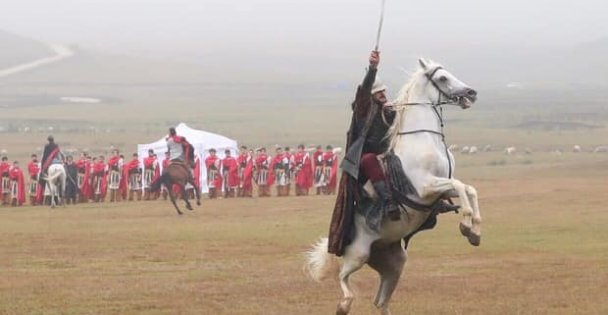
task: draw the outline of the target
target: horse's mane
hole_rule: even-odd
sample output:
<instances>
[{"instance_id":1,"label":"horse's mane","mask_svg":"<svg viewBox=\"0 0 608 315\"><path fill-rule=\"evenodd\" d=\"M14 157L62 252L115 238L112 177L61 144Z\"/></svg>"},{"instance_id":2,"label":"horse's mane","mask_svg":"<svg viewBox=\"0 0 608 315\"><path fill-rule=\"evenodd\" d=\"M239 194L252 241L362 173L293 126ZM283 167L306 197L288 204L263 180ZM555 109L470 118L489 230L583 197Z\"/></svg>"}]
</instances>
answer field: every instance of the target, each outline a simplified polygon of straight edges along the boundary
<instances>
[{"instance_id":1,"label":"horse's mane","mask_svg":"<svg viewBox=\"0 0 608 315\"><path fill-rule=\"evenodd\" d=\"M410 102L410 97L413 89L416 85L420 79L426 79L425 74L426 70L421 67L419 67L411 76L407 82L403 85L399 92L397 97L394 102L396 105L403 104ZM401 131L402 123L404 117L407 113L409 106L400 106L396 109L396 115L394 121L392 125L387 133L386 138L390 139L390 150L394 149L398 139L397 134ZM428 65L431 69L440 65L435 62L427 60Z\"/></svg>"}]
</instances>

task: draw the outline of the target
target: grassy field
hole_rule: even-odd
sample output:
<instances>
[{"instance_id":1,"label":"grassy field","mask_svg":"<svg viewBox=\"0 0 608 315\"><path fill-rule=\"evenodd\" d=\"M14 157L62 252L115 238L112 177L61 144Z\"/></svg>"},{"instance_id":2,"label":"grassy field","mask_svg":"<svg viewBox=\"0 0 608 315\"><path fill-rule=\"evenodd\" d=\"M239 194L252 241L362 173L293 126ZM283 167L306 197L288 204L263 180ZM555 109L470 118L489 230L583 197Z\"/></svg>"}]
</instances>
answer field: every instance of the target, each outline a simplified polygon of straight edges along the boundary
<instances>
[{"instance_id":1,"label":"grassy field","mask_svg":"<svg viewBox=\"0 0 608 315\"><path fill-rule=\"evenodd\" d=\"M335 281L319 284L310 281L303 272L303 253L311 242L326 233L333 197L312 197L205 201L201 206L179 218L166 201L112 204L89 204L56 209L24 207L0 208L0 314L332 314L341 290ZM393 313L401 314L607 314L608 308L605 296L608 291L608 215L605 198L608 187L608 160L592 158L529 164L511 163L504 165L463 165L458 171L459 178L475 185L479 191L484 220L482 244L479 248L470 247L457 230L458 215L443 215L437 228L416 237L412 242L404 275L393 299ZM359 293L352 314L373 314L371 301L377 285L376 273L366 268L353 279Z\"/></svg>"},{"instance_id":2,"label":"grassy field","mask_svg":"<svg viewBox=\"0 0 608 315\"><path fill-rule=\"evenodd\" d=\"M474 155L457 154L456 177L478 188L484 221L482 247L472 249L457 231L458 215L443 215L436 230L418 235L411 244L406 270L393 301L394 314L608 314L608 270L608 209L605 197L608 192L608 155L589 152L596 146L608 144L608 109L602 88L562 90L513 90L498 88L480 91L480 101L467 112L451 108L445 111L447 143L483 147L491 144L495 150ZM179 218L167 202L87 204L52 210L40 207L0 208L0 314L331 314L341 294L337 282L313 283L304 275L302 252L319 237L326 234L334 198L312 197L205 201L201 207ZM114 56L100 56L83 52L76 58L43 70L4 79L0 85L0 150L7 150L10 159L26 161L31 153L40 151L50 133L64 149L86 150L93 154L107 154L113 145L129 155L139 143L153 142L165 134L168 127L183 121L193 127L219 133L250 146L344 144L353 90L333 86L330 78L303 78L268 81L257 76L210 77L204 68L180 64L158 64ZM371 300L377 285L376 275L367 268L354 277L359 296L352 314L373 314ZM89 96L104 99L103 105L61 104L60 96ZM506 146L517 146L518 154L508 157L501 152ZM574 144L582 145L584 153L571 153ZM333 75L350 78L357 72ZM524 154L524 148L530 148L533 154Z\"/></svg>"}]
</instances>

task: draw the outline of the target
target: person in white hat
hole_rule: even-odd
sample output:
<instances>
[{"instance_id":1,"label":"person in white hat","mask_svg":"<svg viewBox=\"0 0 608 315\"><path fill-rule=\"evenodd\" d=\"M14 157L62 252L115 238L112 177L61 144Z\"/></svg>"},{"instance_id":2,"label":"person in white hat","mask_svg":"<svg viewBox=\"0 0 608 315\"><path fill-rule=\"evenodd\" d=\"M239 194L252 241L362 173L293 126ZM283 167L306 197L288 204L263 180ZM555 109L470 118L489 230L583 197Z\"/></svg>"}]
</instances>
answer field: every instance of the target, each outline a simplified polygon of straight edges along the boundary
<instances>
[{"instance_id":1,"label":"person in white hat","mask_svg":"<svg viewBox=\"0 0 608 315\"><path fill-rule=\"evenodd\" d=\"M380 53L372 50L369 60L369 66L362 84L358 86L355 100L352 105L353 113L349 147L341 168L360 182L370 180L383 205L385 215L394 220L400 220L400 210L394 201L386 183L385 175L376 156L387 152L389 148L389 142L386 135L395 117L395 112L384 105L388 102L386 94L387 88L377 76L378 67L380 60Z\"/></svg>"}]
</instances>

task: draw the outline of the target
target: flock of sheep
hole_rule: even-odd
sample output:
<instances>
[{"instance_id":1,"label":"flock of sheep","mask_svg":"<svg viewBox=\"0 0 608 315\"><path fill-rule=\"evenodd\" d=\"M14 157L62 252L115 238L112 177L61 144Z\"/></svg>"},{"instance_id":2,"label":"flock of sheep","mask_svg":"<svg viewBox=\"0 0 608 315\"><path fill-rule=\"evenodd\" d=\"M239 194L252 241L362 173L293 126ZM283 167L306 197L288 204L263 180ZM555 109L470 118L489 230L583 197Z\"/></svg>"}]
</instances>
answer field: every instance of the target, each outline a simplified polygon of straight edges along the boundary
<instances>
[{"instance_id":1,"label":"flock of sheep","mask_svg":"<svg viewBox=\"0 0 608 315\"><path fill-rule=\"evenodd\" d=\"M490 145L485 145L484 147L470 146L460 146L456 144L449 145L449 150L454 153L458 152L462 154L474 155L480 152L494 152L497 150ZM526 148L519 150L513 146L509 146L511 147L506 147L502 150L505 155L513 155L520 152L524 154L532 154L533 150L530 148ZM584 150L587 152L600 153L608 153L608 146L596 146L598 147L593 147L588 150ZM571 152L577 153L584 152L583 148L579 145L575 145L571 148ZM562 149L555 149L550 151L557 154L563 153Z\"/></svg>"}]
</instances>

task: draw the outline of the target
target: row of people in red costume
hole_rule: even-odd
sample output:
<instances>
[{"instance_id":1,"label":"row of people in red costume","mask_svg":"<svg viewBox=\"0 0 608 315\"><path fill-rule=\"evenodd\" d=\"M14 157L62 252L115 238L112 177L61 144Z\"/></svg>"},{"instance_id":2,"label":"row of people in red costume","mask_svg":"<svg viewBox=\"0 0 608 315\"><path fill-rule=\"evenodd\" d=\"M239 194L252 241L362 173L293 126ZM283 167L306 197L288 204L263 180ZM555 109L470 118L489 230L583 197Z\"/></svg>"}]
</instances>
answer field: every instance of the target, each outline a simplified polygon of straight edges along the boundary
<instances>
[{"instance_id":1,"label":"row of people in red costume","mask_svg":"<svg viewBox=\"0 0 608 315\"><path fill-rule=\"evenodd\" d=\"M252 197L254 184L257 188L258 197L271 197L271 187L276 186L276 196L288 196L291 192L291 186L295 187L295 196L301 196L308 195L311 188L316 188L316 194L335 194L337 182L338 166L338 156L331 146L327 146L325 152L320 145L311 154L303 145L299 145L295 153L288 148L276 147L274 155L269 155L264 147L254 150L250 150L245 146L241 146L238 157L233 157L228 149L224 152L225 158L218 157L216 150L211 148L205 162L210 198L216 198L222 195L227 198L236 197Z\"/></svg>"},{"instance_id":2,"label":"row of people in red costume","mask_svg":"<svg viewBox=\"0 0 608 315\"><path fill-rule=\"evenodd\" d=\"M264 147L251 151L243 145L237 157L233 157L228 149L224 152L225 156L221 159L214 149L209 150L209 154L205 161L206 172L210 198L252 197L255 185L259 197L271 197L271 187L276 186L276 196L289 196L293 185L296 196L306 196L313 187L317 194L335 194L337 181L338 157L331 146L327 146L325 152L320 145L311 153L301 144L294 153L287 148L276 147L274 155L269 155ZM117 150L113 150L111 156L107 159L102 155L95 157L82 153L79 159L74 161L69 157L65 165L68 178L66 182L66 200L71 203L135 200L156 200L161 196L167 200L167 193L164 187L162 193L149 191L150 184L160 176L161 169L167 166L169 159L165 157L162 168L154 151L149 150L148 156L140 160L137 154L133 154L131 159L127 161ZM27 167L28 183L18 162L9 163L7 157L3 156L0 162L0 169L2 205L11 205L16 206L24 204L28 194L32 205L43 203L39 196L40 187L38 180L40 165L37 155L33 154ZM195 184L200 187L200 162L197 157L193 171Z\"/></svg>"}]
</instances>

